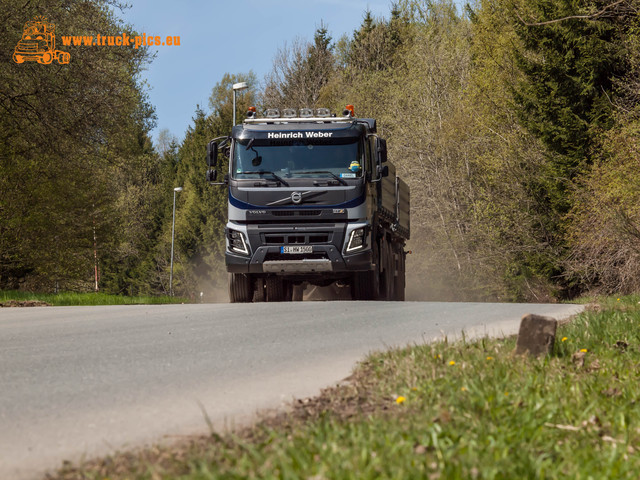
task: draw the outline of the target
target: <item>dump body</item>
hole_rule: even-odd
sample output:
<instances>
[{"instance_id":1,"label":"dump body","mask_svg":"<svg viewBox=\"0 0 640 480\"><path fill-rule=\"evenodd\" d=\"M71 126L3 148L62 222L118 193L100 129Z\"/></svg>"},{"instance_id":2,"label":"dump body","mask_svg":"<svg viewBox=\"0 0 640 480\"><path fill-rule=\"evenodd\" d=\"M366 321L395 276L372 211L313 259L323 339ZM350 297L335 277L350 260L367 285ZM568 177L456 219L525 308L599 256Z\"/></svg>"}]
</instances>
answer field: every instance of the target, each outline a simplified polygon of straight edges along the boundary
<instances>
[{"instance_id":1,"label":"dump body","mask_svg":"<svg viewBox=\"0 0 640 480\"><path fill-rule=\"evenodd\" d=\"M230 296L232 301L287 300L297 296L295 291L310 285L348 287L353 299L404 299L404 245L410 234L408 186L396 174L395 167L386 160L386 143L377 137L375 120L347 116L337 118L251 119L233 128L230 138L228 222L225 230L227 270L230 274Z\"/></svg>"}]
</instances>

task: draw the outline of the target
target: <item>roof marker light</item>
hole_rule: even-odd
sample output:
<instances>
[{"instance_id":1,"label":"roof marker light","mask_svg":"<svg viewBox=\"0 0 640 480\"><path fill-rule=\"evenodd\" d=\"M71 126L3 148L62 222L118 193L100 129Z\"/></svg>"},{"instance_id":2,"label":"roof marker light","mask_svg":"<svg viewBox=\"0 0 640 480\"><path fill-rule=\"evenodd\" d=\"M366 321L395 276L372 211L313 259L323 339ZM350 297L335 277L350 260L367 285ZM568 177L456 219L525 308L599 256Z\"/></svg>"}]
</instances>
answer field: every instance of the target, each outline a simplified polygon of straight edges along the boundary
<instances>
[{"instance_id":1,"label":"roof marker light","mask_svg":"<svg viewBox=\"0 0 640 480\"><path fill-rule=\"evenodd\" d=\"M313 116L313 110L309 108L301 108L299 112L299 116L302 118L309 118Z\"/></svg>"},{"instance_id":2,"label":"roof marker light","mask_svg":"<svg viewBox=\"0 0 640 480\"><path fill-rule=\"evenodd\" d=\"M282 115L285 118L292 118L296 117L296 110L291 108L287 108L283 110Z\"/></svg>"},{"instance_id":3,"label":"roof marker light","mask_svg":"<svg viewBox=\"0 0 640 480\"><path fill-rule=\"evenodd\" d=\"M354 106L352 105L348 105L345 107L345 111L343 112L345 116L348 115L355 117L355 113Z\"/></svg>"},{"instance_id":4,"label":"roof marker light","mask_svg":"<svg viewBox=\"0 0 640 480\"><path fill-rule=\"evenodd\" d=\"M266 110L265 116L268 118L276 118L280 117L280 113L278 109L274 108L270 108Z\"/></svg>"},{"instance_id":5,"label":"roof marker light","mask_svg":"<svg viewBox=\"0 0 640 480\"><path fill-rule=\"evenodd\" d=\"M325 118L330 116L331 114L330 109L326 108L318 108L316 111L316 116L321 118Z\"/></svg>"}]
</instances>

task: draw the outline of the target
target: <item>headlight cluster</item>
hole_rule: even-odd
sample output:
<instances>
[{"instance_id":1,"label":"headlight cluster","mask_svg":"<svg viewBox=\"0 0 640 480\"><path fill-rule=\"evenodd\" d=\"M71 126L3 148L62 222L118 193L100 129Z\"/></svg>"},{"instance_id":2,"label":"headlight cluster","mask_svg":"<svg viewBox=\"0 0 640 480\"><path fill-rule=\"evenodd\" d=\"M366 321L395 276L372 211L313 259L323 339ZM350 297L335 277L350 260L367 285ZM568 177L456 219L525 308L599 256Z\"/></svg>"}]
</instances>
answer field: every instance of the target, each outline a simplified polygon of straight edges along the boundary
<instances>
[{"instance_id":1,"label":"headlight cluster","mask_svg":"<svg viewBox=\"0 0 640 480\"><path fill-rule=\"evenodd\" d=\"M229 229L227 235L228 239L229 249L233 252L239 253L245 255L249 255L249 251L245 237L243 233L238 231Z\"/></svg>"},{"instance_id":2,"label":"headlight cluster","mask_svg":"<svg viewBox=\"0 0 640 480\"><path fill-rule=\"evenodd\" d=\"M366 227L358 228L352 231L350 235L346 250L346 252L351 252L359 249L365 246Z\"/></svg>"}]
</instances>

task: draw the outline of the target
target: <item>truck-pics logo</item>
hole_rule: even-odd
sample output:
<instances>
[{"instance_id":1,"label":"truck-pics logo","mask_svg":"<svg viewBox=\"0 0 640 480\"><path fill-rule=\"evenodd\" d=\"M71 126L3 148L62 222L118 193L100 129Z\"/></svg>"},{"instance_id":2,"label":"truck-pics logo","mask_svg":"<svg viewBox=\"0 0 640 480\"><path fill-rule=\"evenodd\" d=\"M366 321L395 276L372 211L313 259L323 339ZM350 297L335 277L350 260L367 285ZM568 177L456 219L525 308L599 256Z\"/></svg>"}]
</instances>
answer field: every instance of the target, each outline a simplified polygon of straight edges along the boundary
<instances>
[{"instance_id":1,"label":"truck-pics logo","mask_svg":"<svg viewBox=\"0 0 640 480\"><path fill-rule=\"evenodd\" d=\"M55 60L60 64L68 64L70 60L70 54L67 52L56 50L55 25L42 16L38 16L31 21L27 21L24 26L22 37L14 49L13 60L20 65L26 61L36 61L41 64L50 64Z\"/></svg>"}]
</instances>

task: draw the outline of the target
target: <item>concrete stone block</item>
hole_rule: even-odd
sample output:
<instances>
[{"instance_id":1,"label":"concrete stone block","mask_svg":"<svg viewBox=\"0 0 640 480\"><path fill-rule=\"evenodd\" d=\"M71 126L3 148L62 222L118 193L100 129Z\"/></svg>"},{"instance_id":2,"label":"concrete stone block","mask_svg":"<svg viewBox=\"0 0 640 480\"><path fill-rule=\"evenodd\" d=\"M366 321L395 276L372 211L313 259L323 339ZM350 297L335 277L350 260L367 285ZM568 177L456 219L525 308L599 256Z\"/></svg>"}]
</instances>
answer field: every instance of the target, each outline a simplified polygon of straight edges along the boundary
<instances>
[{"instance_id":1,"label":"concrete stone block","mask_svg":"<svg viewBox=\"0 0 640 480\"><path fill-rule=\"evenodd\" d=\"M517 342L515 354L528 354L536 356L551 354L554 346L557 327L558 323L556 319L549 317L532 314L527 314L522 317Z\"/></svg>"}]
</instances>

